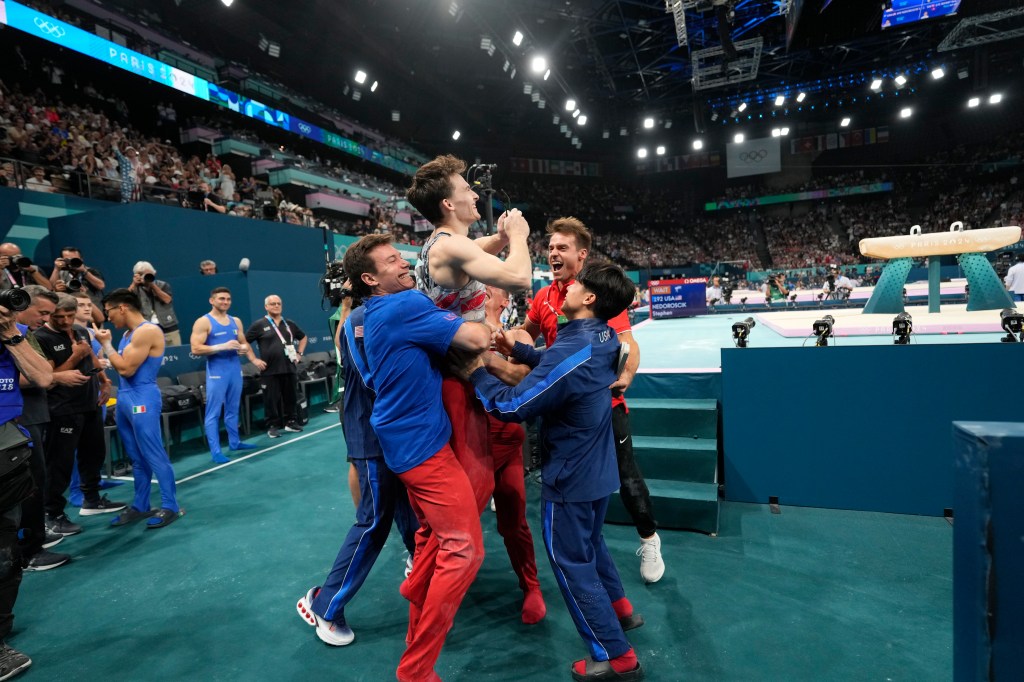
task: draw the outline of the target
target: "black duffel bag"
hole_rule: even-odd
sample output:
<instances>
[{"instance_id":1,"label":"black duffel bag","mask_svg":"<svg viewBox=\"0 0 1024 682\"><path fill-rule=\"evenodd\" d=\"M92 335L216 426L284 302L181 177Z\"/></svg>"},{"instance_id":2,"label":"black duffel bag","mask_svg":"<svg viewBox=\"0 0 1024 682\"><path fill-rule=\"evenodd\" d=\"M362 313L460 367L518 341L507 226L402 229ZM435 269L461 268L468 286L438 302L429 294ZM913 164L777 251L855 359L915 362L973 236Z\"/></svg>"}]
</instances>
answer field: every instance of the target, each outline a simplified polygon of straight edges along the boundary
<instances>
[{"instance_id":1,"label":"black duffel bag","mask_svg":"<svg viewBox=\"0 0 1024 682\"><path fill-rule=\"evenodd\" d=\"M194 388L181 385L169 385L160 388L162 407L163 410L168 412L185 410L197 407L201 404L201 397Z\"/></svg>"}]
</instances>

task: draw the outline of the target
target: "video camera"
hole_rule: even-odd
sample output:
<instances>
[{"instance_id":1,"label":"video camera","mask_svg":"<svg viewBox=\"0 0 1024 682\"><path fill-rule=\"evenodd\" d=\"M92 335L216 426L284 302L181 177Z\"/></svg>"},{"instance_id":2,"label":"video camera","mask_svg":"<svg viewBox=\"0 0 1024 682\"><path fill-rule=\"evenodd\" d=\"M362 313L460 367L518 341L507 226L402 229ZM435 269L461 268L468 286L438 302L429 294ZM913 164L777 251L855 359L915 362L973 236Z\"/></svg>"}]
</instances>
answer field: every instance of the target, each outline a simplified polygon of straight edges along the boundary
<instances>
[{"instance_id":1,"label":"video camera","mask_svg":"<svg viewBox=\"0 0 1024 682\"><path fill-rule=\"evenodd\" d=\"M728 275L720 275L720 286L722 294L722 299L725 304L730 304L734 289L734 285L730 276Z\"/></svg>"},{"instance_id":2,"label":"video camera","mask_svg":"<svg viewBox=\"0 0 1024 682\"><path fill-rule=\"evenodd\" d=\"M352 290L344 286L348 278L344 270L342 261L335 260L327 264L326 271L320 281L320 287L323 300L328 300L331 307L339 307L344 298L352 295Z\"/></svg>"},{"instance_id":3,"label":"video camera","mask_svg":"<svg viewBox=\"0 0 1024 682\"><path fill-rule=\"evenodd\" d=\"M834 318L830 315L826 315L822 318L813 322L812 329L814 335L817 339L815 345L823 347L828 346L828 339L833 333Z\"/></svg>"},{"instance_id":4,"label":"video camera","mask_svg":"<svg viewBox=\"0 0 1024 682\"><path fill-rule=\"evenodd\" d=\"M756 325L753 317L749 317L739 322L733 323L732 328L732 333L735 345L740 348L747 348L747 340L751 331Z\"/></svg>"}]
</instances>

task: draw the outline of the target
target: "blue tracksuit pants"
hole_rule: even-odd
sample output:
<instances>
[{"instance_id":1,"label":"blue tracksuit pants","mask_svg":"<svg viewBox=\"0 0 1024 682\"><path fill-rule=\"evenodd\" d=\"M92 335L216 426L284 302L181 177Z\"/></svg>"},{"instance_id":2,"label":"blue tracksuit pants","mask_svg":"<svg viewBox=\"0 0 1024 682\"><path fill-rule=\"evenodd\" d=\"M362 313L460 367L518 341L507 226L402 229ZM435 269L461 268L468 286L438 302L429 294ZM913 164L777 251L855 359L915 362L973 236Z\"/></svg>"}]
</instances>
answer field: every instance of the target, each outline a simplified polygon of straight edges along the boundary
<instances>
[{"instance_id":1,"label":"blue tracksuit pants","mask_svg":"<svg viewBox=\"0 0 1024 682\"><path fill-rule=\"evenodd\" d=\"M356 512L356 523L351 527L328 576L312 604L313 611L325 620L343 622L345 606L359 590L388 538L393 520L407 549L412 553L415 545L414 538L419 525L410 505L404 485L385 465L383 458L351 459L357 470L361 492L361 500Z\"/></svg>"},{"instance_id":2,"label":"blue tracksuit pants","mask_svg":"<svg viewBox=\"0 0 1024 682\"><path fill-rule=\"evenodd\" d=\"M226 371L215 376L208 374L206 385L205 433L212 454L221 454L219 425L222 409L231 449L237 449L240 443L239 432L239 422L240 402L242 391L242 377L240 373Z\"/></svg>"},{"instance_id":3,"label":"blue tracksuit pants","mask_svg":"<svg viewBox=\"0 0 1024 682\"><path fill-rule=\"evenodd\" d=\"M151 479L155 474L160 489L161 507L177 512L181 510L176 501L176 487L173 469L163 443L161 431L161 398L158 387L154 384L140 391L129 391L122 388L116 403L116 419L119 434L133 468L135 495L132 506L139 511L150 510Z\"/></svg>"},{"instance_id":4,"label":"blue tracksuit pants","mask_svg":"<svg viewBox=\"0 0 1024 682\"><path fill-rule=\"evenodd\" d=\"M625 654L631 647L623 632L612 604L625 596L617 569L608 551L602 533L609 497L591 502L563 503L542 500L543 537L548 556L559 587L575 626L587 645L594 661L605 661Z\"/></svg>"}]
</instances>

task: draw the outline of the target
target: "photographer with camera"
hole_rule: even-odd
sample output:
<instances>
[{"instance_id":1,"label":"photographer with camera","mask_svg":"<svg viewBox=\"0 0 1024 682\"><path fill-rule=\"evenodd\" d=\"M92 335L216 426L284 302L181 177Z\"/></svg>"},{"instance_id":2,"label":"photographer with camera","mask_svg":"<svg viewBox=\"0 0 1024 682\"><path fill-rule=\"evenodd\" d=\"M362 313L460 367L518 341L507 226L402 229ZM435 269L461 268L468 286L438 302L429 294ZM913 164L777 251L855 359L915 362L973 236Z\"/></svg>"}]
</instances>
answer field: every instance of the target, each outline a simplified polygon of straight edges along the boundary
<instances>
[{"instance_id":1,"label":"photographer with camera","mask_svg":"<svg viewBox=\"0 0 1024 682\"><path fill-rule=\"evenodd\" d=\"M785 285L785 277L784 273L770 273L761 289L765 297L765 303L770 306L774 300L785 300L788 294L788 291Z\"/></svg>"},{"instance_id":2,"label":"photographer with camera","mask_svg":"<svg viewBox=\"0 0 1024 682\"><path fill-rule=\"evenodd\" d=\"M720 276L713 276L706 289L706 302L708 306L712 306L718 303L722 300L722 288Z\"/></svg>"},{"instance_id":3,"label":"photographer with camera","mask_svg":"<svg viewBox=\"0 0 1024 682\"><path fill-rule=\"evenodd\" d=\"M14 618L13 611L22 577L22 560L18 545L18 534L22 503L33 493L34 485L30 465L29 433L16 422L21 417L23 401L19 381L22 376L33 385L44 388L52 383L52 371L43 356L28 343L24 343L26 329L16 324L14 313L26 309L30 303L30 296L21 291L0 291L0 555L5 559L0 564L0 666L5 672L5 677L11 677L31 666L31 659L8 645L5 641L12 631Z\"/></svg>"},{"instance_id":4,"label":"photographer with camera","mask_svg":"<svg viewBox=\"0 0 1024 682\"><path fill-rule=\"evenodd\" d=\"M150 262L140 261L133 266L133 280L128 289L139 298L141 305L140 311L146 320L158 325L163 332L166 346L177 346L182 344L178 321L172 303L173 299L172 288L167 282L155 278L156 271Z\"/></svg>"},{"instance_id":5,"label":"photographer with camera","mask_svg":"<svg viewBox=\"0 0 1024 682\"><path fill-rule=\"evenodd\" d=\"M0 244L0 268L3 272L0 278L0 291L22 287L29 284L35 284L50 289L50 283L29 258L22 255L20 247L16 243L9 242Z\"/></svg>"},{"instance_id":6,"label":"photographer with camera","mask_svg":"<svg viewBox=\"0 0 1024 682\"><path fill-rule=\"evenodd\" d=\"M297 378L296 366L304 352L308 339L296 323L282 317L283 307L281 297L269 294L264 301L267 315L251 324L244 337L249 344L258 343L260 358L252 362L261 370L261 379L265 392L264 402L268 438L279 438L281 427L288 432L299 432L303 430L297 419L297 398L296 394Z\"/></svg>"},{"instance_id":7,"label":"photographer with camera","mask_svg":"<svg viewBox=\"0 0 1024 682\"><path fill-rule=\"evenodd\" d=\"M84 289L93 303L93 321L99 324L103 323L101 300L105 284L102 273L96 269L85 265L80 249L73 246L66 246L61 249L61 256L54 261L54 267L49 280L50 288L60 293L72 293Z\"/></svg>"},{"instance_id":8,"label":"photographer with camera","mask_svg":"<svg viewBox=\"0 0 1024 682\"><path fill-rule=\"evenodd\" d=\"M839 270L837 265L832 265L827 276L823 290L827 298L838 300L840 299L845 300L849 298L855 284Z\"/></svg>"},{"instance_id":9,"label":"photographer with camera","mask_svg":"<svg viewBox=\"0 0 1024 682\"><path fill-rule=\"evenodd\" d=\"M183 207L199 210L206 212L213 211L222 214L227 213L227 208L224 201L217 194L213 193L210 186L206 181L201 181L197 187L188 191L187 197L182 203Z\"/></svg>"}]
</instances>

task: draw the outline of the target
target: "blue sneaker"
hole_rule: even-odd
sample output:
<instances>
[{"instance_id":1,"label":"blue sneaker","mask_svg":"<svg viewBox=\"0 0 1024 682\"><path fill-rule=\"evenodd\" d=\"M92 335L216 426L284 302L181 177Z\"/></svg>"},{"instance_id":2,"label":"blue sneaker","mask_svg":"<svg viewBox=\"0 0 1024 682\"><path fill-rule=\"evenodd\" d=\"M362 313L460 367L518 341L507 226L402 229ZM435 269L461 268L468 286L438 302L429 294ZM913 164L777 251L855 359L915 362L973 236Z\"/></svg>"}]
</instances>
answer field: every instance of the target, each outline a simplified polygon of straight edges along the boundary
<instances>
[{"instance_id":1,"label":"blue sneaker","mask_svg":"<svg viewBox=\"0 0 1024 682\"><path fill-rule=\"evenodd\" d=\"M259 446L250 443L244 442L240 442L236 447L229 448L233 451L249 450L258 449Z\"/></svg>"},{"instance_id":2,"label":"blue sneaker","mask_svg":"<svg viewBox=\"0 0 1024 682\"><path fill-rule=\"evenodd\" d=\"M215 453L211 453L211 458L213 463L218 464L224 464L229 462L232 460L220 452Z\"/></svg>"}]
</instances>

